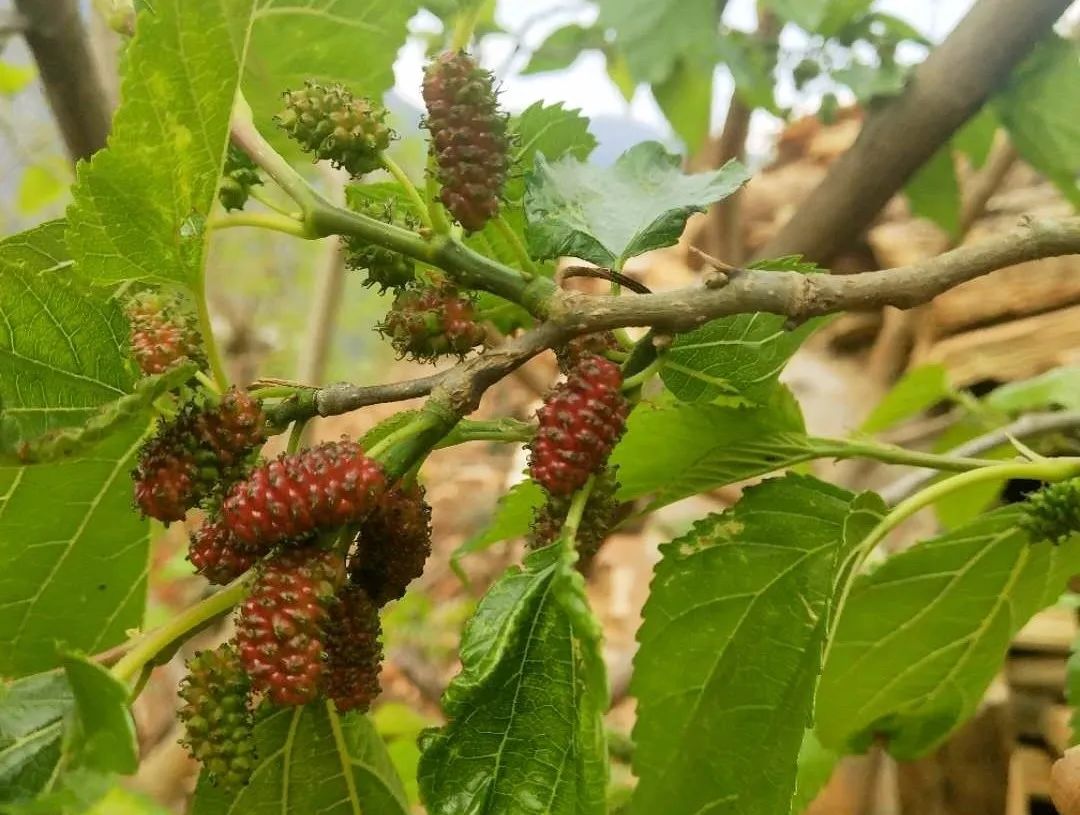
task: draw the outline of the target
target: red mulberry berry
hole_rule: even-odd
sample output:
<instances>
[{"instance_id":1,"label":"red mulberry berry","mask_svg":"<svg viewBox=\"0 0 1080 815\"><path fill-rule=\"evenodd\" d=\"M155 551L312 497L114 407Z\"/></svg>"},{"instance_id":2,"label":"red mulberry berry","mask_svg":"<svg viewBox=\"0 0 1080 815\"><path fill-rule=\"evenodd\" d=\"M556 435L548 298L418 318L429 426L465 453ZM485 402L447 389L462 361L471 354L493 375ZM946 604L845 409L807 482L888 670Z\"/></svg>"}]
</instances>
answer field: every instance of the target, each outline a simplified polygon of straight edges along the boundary
<instances>
[{"instance_id":1,"label":"red mulberry berry","mask_svg":"<svg viewBox=\"0 0 1080 815\"><path fill-rule=\"evenodd\" d=\"M454 286L442 285L405 290L396 296L390 312L378 327L379 331L389 338L392 345L399 354L421 360L432 360L447 354L463 355L473 348L483 343L484 333L482 326L476 322L472 300L460 295Z\"/></svg>"},{"instance_id":2,"label":"red mulberry berry","mask_svg":"<svg viewBox=\"0 0 1080 815\"><path fill-rule=\"evenodd\" d=\"M141 451L137 469L133 472L135 501L144 515L166 523L183 519L186 510L197 502L199 471L193 454L186 450L172 450L164 439L156 438L150 440Z\"/></svg>"},{"instance_id":3,"label":"red mulberry berry","mask_svg":"<svg viewBox=\"0 0 1080 815\"><path fill-rule=\"evenodd\" d=\"M302 89L284 93L286 109L276 117L278 124L307 152L313 153L316 159L329 160L334 166L343 168L354 176L359 176L381 167L381 154L389 145L393 133L385 123L387 110L369 99L354 97L352 93L340 84L323 85L309 80Z\"/></svg>"},{"instance_id":4,"label":"red mulberry berry","mask_svg":"<svg viewBox=\"0 0 1080 815\"><path fill-rule=\"evenodd\" d=\"M612 472L608 470L598 476L585 504L576 534L575 542L579 556L578 567L585 570L614 525L620 504L615 496L619 485ZM545 504L535 511L531 530L527 540L528 548L537 549L550 545L560 537L572 500L570 496L549 496Z\"/></svg>"},{"instance_id":5,"label":"red mulberry berry","mask_svg":"<svg viewBox=\"0 0 1080 815\"><path fill-rule=\"evenodd\" d=\"M254 469L246 480L236 483L225 498L222 508L223 523L240 541L254 551L263 551L280 542L300 540L320 530L339 527L362 520L376 505L385 487L385 477L378 463L366 457L359 444L343 439L337 442L327 442L291 455L284 455Z\"/></svg>"},{"instance_id":6,"label":"red mulberry berry","mask_svg":"<svg viewBox=\"0 0 1080 815\"><path fill-rule=\"evenodd\" d=\"M364 522L359 532L357 550L350 563L349 573L351 582L363 589L379 607L403 596L409 583L421 575L431 548L430 508L424 499L424 489L415 483L409 486L395 486L385 494L378 507Z\"/></svg>"},{"instance_id":7,"label":"red mulberry berry","mask_svg":"<svg viewBox=\"0 0 1080 815\"><path fill-rule=\"evenodd\" d=\"M255 557L243 549L218 518L205 523L190 536L188 558L198 573L204 576L210 583L224 585L230 582L248 570L255 563Z\"/></svg>"},{"instance_id":8,"label":"red mulberry berry","mask_svg":"<svg viewBox=\"0 0 1080 815\"><path fill-rule=\"evenodd\" d=\"M497 214L509 164L506 115L499 111L491 73L481 68L471 56L462 52L445 52L426 68L422 90L427 110L426 126L431 133L431 149L438 167L442 202L466 230L474 231L482 229L486 222Z\"/></svg>"},{"instance_id":9,"label":"red mulberry berry","mask_svg":"<svg viewBox=\"0 0 1080 815\"><path fill-rule=\"evenodd\" d=\"M383 654L380 640L381 630L378 607L359 586L346 585L339 594L337 603L333 605L326 635L327 664L323 679L324 692L341 712L352 710L367 711L380 691L379 676Z\"/></svg>"},{"instance_id":10,"label":"red mulberry berry","mask_svg":"<svg viewBox=\"0 0 1080 815\"><path fill-rule=\"evenodd\" d=\"M229 211L242 209L247 201L252 187L263 184L262 179L255 164L248 155L234 145L229 144L218 196L223 206Z\"/></svg>"},{"instance_id":11,"label":"red mulberry berry","mask_svg":"<svg viewBox=\"0 0 1080 815\"><path fill-rule=\"evenodd\" d=\"M153 291L145 291L131 298L125 309L131 328L131 352L140 370L147 375L160 374L177 364L190 359L199 363L203 362L201 338L196 328L193 316L181 303L178 298Z\"/></svg>"},{"instance_id":12,"label":"red mulberry berry","mask_svg":"<svg viewBox=\"0 0 1080 815\"><path fill-rule=\"evenodd\" d=\"M250 458L266 438L265 419L260 403L245 392L233 388L215 405L202 404L197 400L190 401L173 420L160 425L155 436L148 440L140 452L138 465L133 473L136 503L145 515L164 522L180 520L188 509L194 506L218 486L231 482L244 471Z\"/></svg>"},{"instance_id":13,"label":"red mulberry berry","mask_svg":"<svg viewBox=\"0 0 1080 815\"><path fill-rule=\"evenodd\" d=\"M602 357L586 355L565 379L550 392L538 412L538 431L531 445L530 468L532 477L552 495L559 496L569 495L584 485L590 475L600 470L624 430L629 406L621 392L622 376L618 366Z\"/></svg>"},{"instance_id":14,"label":"red mulberry berry","mask_svg":"<svg viewBox=\"0 0 1080 815\"><path fill-rule=\"evenodd\" d=\"M340 557L331 552L310 547L286 551L266 562L239 614L236 639L241 661L247 670L256 691L265 692L273 703L280 705L300 705L311 701L316 697L324 666L324 629L329 617L327 608L341 582L343 564Z\"/></svg>"},{"instance_id":15,"label":"red mulberry berry","mask_svg":"<svg viewBox=\"0 0 1080 815\"><path fill-rule=\"evenodd\" d=\"M180 685L179 694L183 701L178 714L186 729L185 745L193 757L200 761L212 781L230 789L246 784L255 766L255 748L251 716L248 701L250 682L232 645L224 645L216 650L199 652L187 664L189 673Z\"/></svg>"}]
</instances>

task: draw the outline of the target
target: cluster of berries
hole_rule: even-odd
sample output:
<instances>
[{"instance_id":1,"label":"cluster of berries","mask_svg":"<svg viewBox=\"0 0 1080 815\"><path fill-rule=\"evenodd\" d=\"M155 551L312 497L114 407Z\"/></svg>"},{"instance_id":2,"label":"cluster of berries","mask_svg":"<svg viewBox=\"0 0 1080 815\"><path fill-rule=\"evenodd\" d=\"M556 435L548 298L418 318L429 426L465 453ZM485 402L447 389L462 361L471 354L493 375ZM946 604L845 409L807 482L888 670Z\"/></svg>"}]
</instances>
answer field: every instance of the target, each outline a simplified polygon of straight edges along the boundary
<instances>
[{"instance_id":1,"label":"cluster of berries","mask_svg":"<svg viewBox=\"0 0 1080 815\"><path fill-rule=\"evenodd\" d=\"M267 437L267 420L259 401L236 387L221 395L185 386L181 392L186 401L173 418L162 420L155 434L143 445L133 475L135 501L145 515L167 523L183 520L189 510L199 506L207 517L190 536L188 557L198 572L214 584L227 584L252 569L250 594L237 611L235 639L215 651L196 654L180 690L187 747L218 783L233 786L244 783L253 771L255 755L252 714L255 704L301 705L324 695L341 711L367 710L378 693L382 654L379 608L404 594L409 583L420 575L430 550L430 512L422 490L416 483L391 483L379 464L350 439L328 442L258 463L258 452Z\"/></svg>"},{"instance_id":2,"label":"cluster of berries","mask_svg":"<svg viewBox=\"0 0 1080 815\"><path fill-rule=\"evenodd\" d=\"M338 711L367 710L378 693L382 655L379 609L388 602L403 596L409 583L421 574L430 549L430 512L421 487L414 483L389 485L381 467L354 442L343 440L322 444L260 464L227 490L217 511L192 535L189 556L198 571L213 583L229 583L254 566L256 570L249 595L237 612L235 637L216 661L230 664L230 678L213 680L243 691L245 722L258 698L278 706L307 704L321 695L333 701ZM251 750L238 747L240 728L206 727L195 732L188 726L188 742L194 755L225 760L222 770L206 767L225 783L232 783L250 763ZM223 702L192 701L186 694L185 720L208 722ZM198 656L184 690L201 701L213 693L191 690L208 685L199 672L208 657Z\"/></svg>"}]
</instances>

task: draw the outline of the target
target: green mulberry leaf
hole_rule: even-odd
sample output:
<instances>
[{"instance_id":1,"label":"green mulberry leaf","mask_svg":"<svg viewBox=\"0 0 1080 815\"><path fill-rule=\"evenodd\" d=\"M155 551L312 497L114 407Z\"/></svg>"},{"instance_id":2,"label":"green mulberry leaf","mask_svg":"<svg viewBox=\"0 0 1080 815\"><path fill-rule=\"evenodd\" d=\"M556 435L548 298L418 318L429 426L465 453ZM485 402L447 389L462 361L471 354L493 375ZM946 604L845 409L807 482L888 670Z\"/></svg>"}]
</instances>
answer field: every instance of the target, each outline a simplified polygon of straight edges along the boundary
<instances>
[{"instance_id":1,"label":"green mulberry leaf","mask_svg":"<svg viewBox=\"0 0 1080 815\"><path fill-rule=\"evenodd\" d=\"M568 156L552 163L539 154L527 179L525 198L528 246L536 258L571 256L601 265L620 268L627 259L648 251L676 243L689 216L734 193L750 177L740 163L733 161L714 171L688 175L681 172L681 159L667 152L658 142L644 142L626 151L610 169L587 164Z\"/></svg>"},{"instance_id":2,"label":"green mulberry leaf","mask_svg":"<svg viewBox=\"0 0 1080 815\"><path fill-rule=\"evenodd\" d=\"M837 588L847 573L853 548L885 512L883 501L871 492L857 496L813 478L790 475L751 487L730 511L703 519L686 535L664 545L644 611L631 691L638 701L633 767L639 781L631 803L631 813L774 815L788 811L796 783L797 759L811 715L814 691Z\"/></svg>"}]
</instances>

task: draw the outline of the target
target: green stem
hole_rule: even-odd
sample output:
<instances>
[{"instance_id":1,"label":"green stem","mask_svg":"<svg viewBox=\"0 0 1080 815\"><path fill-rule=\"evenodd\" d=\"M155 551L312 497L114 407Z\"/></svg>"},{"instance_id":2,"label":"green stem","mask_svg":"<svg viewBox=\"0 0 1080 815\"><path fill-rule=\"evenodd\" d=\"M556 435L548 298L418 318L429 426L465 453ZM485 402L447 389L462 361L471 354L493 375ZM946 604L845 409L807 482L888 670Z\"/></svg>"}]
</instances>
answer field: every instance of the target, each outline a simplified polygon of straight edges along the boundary
<instances>
[{"instance_id":1,"label":"green stem","mask_svg":"<svg viewBox=\"0 0 1080 815\"><path fill-rule=\"evenodd\" d=\"M529 423L506 418L491 420L463 420L444 438L436 446L441 449L472 441L489 441L509 443L520 443L530 441L535 433L535 426Z\"/></svg>"},{"instance_id":2,"label":"green stem","mask_svg":"<svg viewBox=\"0 0 1080 815\"><path fill-rule=\"evenodd\" d=\"M430 209L427 203L411 180L398 164L388 156L384 154L381 158L384 167L402 186L407 196L413 204L424 227L434 230Z\"/></svg>"},{"instance_id":3,"label":"green stem","mask_svg":"<svg viewBox=\"0 0 1080 815\"><path fill-rule=\"evenodd\" d=\"M230 131L233 142L239 147L307 213L314 203L321 197L295 169L266 140L255 126L251 108L242 95L238 94L233 111Z\"/></svg>"},{"instance_id":4,"label":"green stem","mask_svg":"<svg viewBox=\"0 0 1080 815\"><path fill-rule=\"evenodd\" d=\"M270 209L280 214L297 219L302 218L302 213L296 213L289 210L283 205L273 199L257 186L254 186L249 189L249 196Z\"/></svg>"},{"instance_id":5,"label":"green stem","mask_svg":"<svg viewBox=\"0 0 1080 815\"><path fill-rule=\"evenodd\" d=\"M221 394L221 390L217 382L209 377L202 371L200 370L195 372L194 377L208 390L219 397Z\"/></svg>"},{"instance_id":6,"label":"green stem","mask_svg":"<svg viewBox=\"0 0 1080 815\"><path fill-rule=\"evenodd\" d=\"M593 489L596 476L589 476L588 481L575 493L563 525L564 537L568 546L572 547L576 546L576 536L590 495Z\"/></svg>"},{"instance_id":7,"label":"green stem","mask_svg":"<svg viewBox=\"0 0 1080 815\"><path fill-rule=\"evenodd\" d=\"M223 392L229 388L229 380L217 344L214 334L205 291L205 280L202 280L197 288L195 300L199 328L203 344L213 377L217 384L219 391Z\"/></svg>"},{"instance_id":8,"label":"green stem","mask_svg":"<svg viewBox=\"0 0 1080 815\"><path fill-rule=\"evenodd\" d=\"M646 367L640 371L624 379L621 389L624 391L630 391L640 387L663 367L664 361L662 356L659 356Z\"/></svg>"},{"instance_id":9,"label":"green stem","mask_svg":"<svg viewBox=\"0 0 1080 815\"><path fill-rule=\"evenodd\" d=\"M112 667L111 672L117 679L126 682L136 677L144 665L152 661L157 654L195 628L213 618L229 610L246 596L254 572L249 571L213 595L186 609L163 625L139 637L129 652Z\"/></svg>"},{"instance_id":10,"label":"green stem","mask_svg":"<svg viewBox=\"0 0 1080 815\"><path fill-rule=\"evenodd\" d=\"M496 229L511 248L522 269L530 278L538 275L539 271L526 250L519 237L501 214L495 217L492 222Z\"/></svg>"},{"instance_id":11,"label":"green stem","mask_svg":"<svg viewBox=\"0 0 1080 815\"><path fill-rule=\"evenodd\" d=\"M297 420L293 422L286 448L286 453L291 454L295 453L299 449L307 422L306 420Z\"/></svg>"},{"instance_id":12,"label":"green stem","mask_svg":"<svg viewBox=\"0 0 1080 815\"><path fill-rule=\"evenodd\" d=\"M425 176L425 188L430 205L429 209L432 219L434 231L438 234L447 235L451 233L451 225L440 199L437 166L433 158L429 156Z\"/></svg>"},{"instance_id":13,"label":"green stem","mask_svg":"<svg viewBox=\"0 0 1080 815\"><path fill-rule=\"evenodd\" d=\"M938 501L953 492L976 484L1022 478L1053 482L1076 476L1080 471L1080 457L1062 457L1037 461L1016 461L993 464L958 474L934 483L895 506L859 545L859 562L863 561L891 530L920 510Z\"/></svg>"},{"instance_id":14,"label":"green stem","mask_svg":"<svg viewBox=\"0 0 1080 815\"><path fill-rule=\"evenodd\" d=\"M285 398L290 397L300 392L314 390L309 386L301 386L275 385L250 389L248 392L250 396L257 399L280 398Z\"/></svg>"},{"instance_id":15,"label":"green stem","mask_svg":"<svg viewBox=\"0 0 1080 815\"><path fill-rule=\"evenodd\" d=\"M303 222L289 216L276 213L244 212L236 212L216 217L208 222L208 229L213 230L241 227L252 227L275 231L297 237L306 238L310 236Z\"/></svg>"},{"instance_id":16,"label":"green stem","mask_svg":"<svg viewBox=\"0 0 1080 815\"><path fill-rule=\"evenodd\" d=\"M468 8L457 15L454 29L449 48L454 51L465 50L468 46L483 8L484 4L481 0L473 0L472 7Z\"/></svg>"},{"instance_id":17,"label":"green stem","mask_svg":"<svg viewBox=\"0 0 1080 815\"><path fill-rule=\"evenodd\" d=\"M965 471L999 465L1000 461L979 458L961 457L910 450L897 446L871 440L851 440L820 438L810 437L809 442L813 452L812 458L835 458L839 459L866 458L890 464L930 468L945 471Z\"/></svg>"},{"instance_id":18,"label":"green stem","mask_svg":"<svg viewBox=\"0 0 1080 815\"><path fill-rule=\"evenodd\" d=\"M436 425L436 419L433 415L422 411L404 426L387 435L368 450L367 455L372 458L379 459L385 455L390 449L404 441L419 435L432 428Z\"/></svg>"}]
</instances>

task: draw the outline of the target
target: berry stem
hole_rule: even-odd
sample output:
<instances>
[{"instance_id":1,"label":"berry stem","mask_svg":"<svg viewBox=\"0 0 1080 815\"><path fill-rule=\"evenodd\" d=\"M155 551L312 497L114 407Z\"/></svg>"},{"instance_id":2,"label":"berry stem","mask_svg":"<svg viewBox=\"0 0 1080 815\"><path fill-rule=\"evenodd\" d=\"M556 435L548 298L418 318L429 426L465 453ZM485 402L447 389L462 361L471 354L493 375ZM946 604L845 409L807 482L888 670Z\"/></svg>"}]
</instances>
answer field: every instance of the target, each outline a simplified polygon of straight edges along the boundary
<instances>
[{"instance_id":1,"label":"berry stem","mask_svg":"<svg viewBox=\"0 0 1080 815\"><path fill-rule=\"evenodd\" d=\"M128 682L137 677L145 664L150 662L161 652L196 628L230 609L245 597L255 574L249 571L218 592L186 609L163 625L144 634L135 639L131 648L111 669L112 675L121 681Z\"/></svg>"},{"instance_id":2,"label":"berry stem","mask_svg":"<svg viewBox=\"0 0 1080 815\"><path fill-rule=\"evenodd\" d=\"M383 154L381 158L384 167L402 186L407 196L413 204L424 227L434 229L431 212L427 204L412 181L399 165L387 155Z\"/></svg>"},{"instance_id":3,"label":"berry stem","mask_svg":"<svg viewBox=\"0 0 1080 815\"><path fill-rule=\"evenodd\" d=\"M439 197L439 186L437 178L437 168L433 158L429 157L425 177L425 188L430 205L429 211L431 215L434 231L438 234L447 235L451 233L451 225Z\"/></svg>"},{"instance_id":4,"label":"berry stem","mask_svg":"<svg viewBox=\"0 0 1080 815\"><path fill-rule=\"evenodd\" d=\"M593 474L586 482L574 495L563 526L564 536L567 541L566 545L572 548L576 546L576 538L589 497L593 489L597 477Z\"/></svg>"},{"instance_id":5,"label":"berry stem","mask_svg":"<svg viewBox=\"0 0 1080 815\"><path fill-rule=\"evenodd\" d=\"M911 450L898 446L866 439L852 440L821 438L810 438L810 443L813 458L831 458L842 459L865 458L891 464L931 468L936 470L961 472L1000 465L1001 461Z\"/></svg>"},{"instance_id":6,"label":"berry stem","mask_svg":"<svg viewBox=\"0 0 1080 815\"><path fill-rule=\"evenodd\" d=\"M449 48L453 51L466 50L473 36L474 31L485 4L479 0L473 0L471 7L465 9L456 16L454 29Z\"/></svg>"},{"instance_id":7,"label":"berry stem","mask_svg":"<svg viewBox=\"0 0 1080 815\"><path fill-rule=\"evenodd\" d=\"M230 132L233 143L247 154L255 164L265 171L301 208L306 215L320 196L308 183L266 140L259 132L254 123L252 110L244 97L238 93L233 109ZM308 234L303 237L314 237Z\"/></svg>"},{"instance_id":8,"label":"berry stem","mask_svg":"<svg viewBox=\"0 0 1080 815\"><path fill-rule=\"evenodd\" d=\"M302 218L302 214L288 210L285 206L276 201L258 186L252 186L248 192L249 196L275 212L298 220Z\"/></svg>"},{"instance_id":9,"label":"berry stem","mask_svg":"<svg viewBox=\"0 0 1080 815\"><path fill-rule=\"evenodd\" d=\"M307 423L307 420L298 420L294 421L291 429L289 438L287 443L286 452L290 454L296 453L301 444Z\"/></svg>"},{"instance_id":10,"label":"berry stem","mask_svg":"<svg viewBox=\"0 0 1080 815\"><path fill-rule=\"evenodd\" d=\"M503 238L509 245L514 253L525 275L530 279L538 275L539 271L516 233L502 215L495 215L491 222Z\"/></svg>"},{"instance_id":11,"label":"berry stem","mask_svg":"<svg viewBox=\"0 0 1080 815\"><path fill-rule=\"evenodd\" d=\"M664 362L664 355L658 355L648 366L634 374L624 379L621 388L622 391L627 392L640 388L644 383L658 373L663 366Z\"/></svg>"},{"instance_id":12,"label":"berry stem","mask_svg":"<svg viewBox=\"0 0 1080 815\"><path fill-rule=\"evenodd\" d=\"M280 232L301 238L308 237L308 233L304 223L288 215L273 213L245 212L237 212L219 216L208 222L208 229L215 230L240 227L255 227Z\"/></svg>"},{"instance_id":13,"label":"berry stem","mask_svg":"<svg viewBox=\"0 0 1080 815\"><path fill-rule=\"evenodd\" d=\"M229 388L229 378L224 366L214 333L206 295L205 280L201 280L194 296L200 332L208 362L219 392L223 392Z\"/></svg>"},{"instance_id":14,"label":"berry stem","mask_svg":"<svg viewBox=\"0 0 1080 815\"><path fill-rule=\"evenodd\" d=\"M221 390L217 382L206 374L206 373L200 370L195 372L194 377L212 394L218 397L221 395Z\"/></svg>"}]
</instances>

